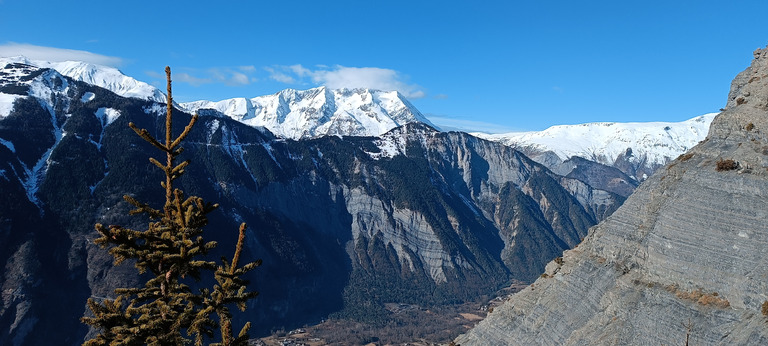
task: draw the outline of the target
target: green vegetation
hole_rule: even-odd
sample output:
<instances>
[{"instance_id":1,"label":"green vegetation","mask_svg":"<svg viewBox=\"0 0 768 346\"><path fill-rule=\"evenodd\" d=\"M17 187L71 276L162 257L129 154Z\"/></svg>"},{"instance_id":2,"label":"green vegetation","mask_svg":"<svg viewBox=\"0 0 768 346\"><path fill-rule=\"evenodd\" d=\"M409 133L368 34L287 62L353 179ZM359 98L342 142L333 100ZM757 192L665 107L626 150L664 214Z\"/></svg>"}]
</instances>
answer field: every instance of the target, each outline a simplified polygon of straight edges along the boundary
<instances>
[{"instance_id":1,"label":"green vegetation","mask_svg":"<svg viewBox=\"0 0 768 346\"><path fill-rule=\"evenodd\" d=\"M259 293L246 291L247 282L241 276L261 264L259 260L239 267L238 262L243 247L246 225L241 223L238 242L231 262L222 257L221 264L200 259L216 246L216 242L206 242L201 235L208 220L206 215L219 206L204 202L202 198L193 196L186 198L181 190L173 188L173 182L183 175L189 160L176 165L175 160L182 152L180 144L188 134L197 120L197 115L193 116L181 134L174 139L172 135L172 102L170 68L166 67L168 90L166 125L166 136L164 144L152 137L146 129L139 129L132 123L128 124L141 138L167 154L165 164L151 157L151 162L163 171L166 179L161 184L165 191L165 203L162 212L127 195L123 198L136 208L130 214L146 214L151 220L147 230L139 231L112 224L107 228L98 223L95 228L102 236L94 241L105 248L111 246L109 253L114 257L116 266L126 260L134 260L134 265L146 280L142 288L120 288L115 290L116 298L99 302L91 297L87 304L94 317L82 317L83 322L99 330L99 334L85 345L105 345L182 344L192 341L186 337L194 337L195 345L201 345L213 338L219 328L220 342L215 345L247 345L250 323L246 323L238 334L234 335L229 306L233 304L244 311L247 302ZM212 273L217 283L212 289L204 288L193 294L189 280L199 281L205 273Z\"/></svg>"}]
</instances>

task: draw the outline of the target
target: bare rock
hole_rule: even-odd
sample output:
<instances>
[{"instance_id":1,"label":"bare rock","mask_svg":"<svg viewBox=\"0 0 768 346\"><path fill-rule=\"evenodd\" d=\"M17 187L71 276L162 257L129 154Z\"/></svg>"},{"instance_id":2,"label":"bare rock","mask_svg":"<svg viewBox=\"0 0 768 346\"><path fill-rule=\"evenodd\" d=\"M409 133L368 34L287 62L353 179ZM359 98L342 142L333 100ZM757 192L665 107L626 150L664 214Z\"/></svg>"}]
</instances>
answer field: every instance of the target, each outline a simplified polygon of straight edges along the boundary
<instances>
[{"instance_id":1,"label":"bare rock","mask_svg":"<svg viewBox=\"0 0 768 346\"><path fill-rule=\"evenodd\" d=\"M546 274L498 308L476 327L455 340L461 345L515 344L566 344L684 344L688 338L691 344L768 344L768 331L761 307L768 298L768 229L766 205L768 201L768 173L764 167L768 153L768 110L768 49L756 50L753 64L734 79L726 108L713 122L707 139L657 172L637 189L619 210L591 230L587 238L576 248L565 253L559 264L548 264ZM733 160L735 169L719 169L718 161Z\"/></svg>"}]
</instances>

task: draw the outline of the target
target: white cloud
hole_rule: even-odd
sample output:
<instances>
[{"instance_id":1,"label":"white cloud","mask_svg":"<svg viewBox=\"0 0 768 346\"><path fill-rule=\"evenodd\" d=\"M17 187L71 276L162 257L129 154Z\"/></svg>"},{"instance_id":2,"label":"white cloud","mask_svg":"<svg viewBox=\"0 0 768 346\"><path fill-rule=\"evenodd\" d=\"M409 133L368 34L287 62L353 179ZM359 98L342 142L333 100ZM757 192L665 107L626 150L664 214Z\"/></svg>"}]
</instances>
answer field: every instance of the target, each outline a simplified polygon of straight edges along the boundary
<instances>
[{"instance_id":1,"label":"white cloud","mask_svg":"<svg viewBox=\"0 0 768 346\"><path fill-rule=\"evenodd\" d=\"M251 80L248 75L230 68L213 68L206 71L214 81L225 84L230 86L234 86L247 85L251 83Z\"/></svg>"},{"instance_id":2,"label":"white cloud","mask_svg":"<svg viewBox=\"0 0 768 346\"><path fill-rule=\"evenodd\" d=\"M406 82L408 78L397 71L390 69L371 67L347 67L338 65L333 67L318 65L313 68L308 68L298 64L294 65L276 65L259 69L251 65L247 65L232 67L216 67L205 70L193 69L186 69L185 73L178 73L174 76L176 81L196 86L219 83L234 86L240 86L258 82L257 74L266 72L266 78L280 83L306 86L315 85L323 85L333 89L352 88L367 88L388 91L398 91L405 96L411 99L423 98L427 96L425 91L420 86Z\"/></svg>"},{"instance_id":3,"label":"white cloud","mask_svg":"<svg viewBox=\"0 0 768 346\"><path fill-rule=\"evenodd\" d=\"M236 69L230 68L213 68L203 71L192 69L187 69L188 72L176 72L173 76L174 81L189 84L193 86L200 86L206 84L220 83L231 86L236 86L247 85L259 80L255 77L250 76L246 73L240 72L238 70L248 72L249 69L241 66ZM164 78L164 75L149 71L145 74L155 78Z\"/></svg>"},{"instance_id":4,"label":"white cloud","mask_svg":"<svg viewBox=\"0 0 768 346\"><path fill-rule=\"evenodd\" d=\"M174 73L173 78L175 81L180 82L187 83L194 86L199 86L205 84L212 83L212 80L209 78L199 78L191 75L187 73Z\"/></svg>"},{"instance_id":5,"label":"white cloud","mask_svg":"<svg viewBox=\"0 0 768 346\"><path fill-rule=\"evenodd\" d=\"M417 85L407 83L404 76L395 70L372 67L347 67L338 65L331 68L324 66L317 66L317 70L312 70L301 65L291 65L289 66L279 66L275 68L265 68L269 72L271 79L288 84L300 83L305 78L310 78L313 83L326 86L332 89L350 88L367 88L388 91L395 90L412 99L425 97L426 93Z\"/></svg>"},{"instance_id":6,"label":"white cloud","mask_svg":"<svg viewBox=\"0 0 768 346\"><path fill-rule=\"evenodd\" d=\"M256 71L256 67L252 65L247 65L249 66L240 66L239 69L244 72L251 73L252 73Z\"/></svg>"},{"instance_id":7,"label":"white cloud","mask_svg":"<svg viewBox=\"0 0 768 346\"><path fill-rule=\"evenodd\" d=\"M10 42L0 45L0 57L7 57L23 55L32 60L42 60L55 62L72 60L77 61L82 61L94 64L109 66L114 67L118 67L124 63L123 58L108 56L80 50L67 49L39 46L29 44Z\"/></svg>"},{"instance_id":8,"label":"white cloud","mask_svg":"<svg viewBox=\"0 0 768 346\"><path fill-rule=\"evenodd\" d=\"M287 84L293 84L297 83L297 80L290 76L286 74L269 67L264 67L265 71L269 72L270 76L269 78L278 82L284 83Z\"/></svg>"},{"instance_id":9,"label":"white cloud","mask_svg":"<svg viewBox=\"0 0 768 346\"><path fill-rule=\"evenodd\" d=\"M229 79L229 83L237 85L246 85L250 83L250 79L249 78L246 74L238 72L232 72L231 78Z\"/></svg>"},{"instance_id":10,"label":"white cloud","mask_svg":"<svg viewBox=\"0 0 768 346\"><path fill-rule=\"evenodd\" d=\"M296 65L292 65L288 67L296 74L300 77L303 77L308 76L312 74L312 71L298 64Z\"/></svg>"},{"instance_id":11,"label":"white cloud","mask_svg":"<svg viewBox=\"0 0 768 346\"><path fill-rule=\"evenodd\" d=\"M383 90L396 90L403 94L409 98L420 98L426 95L417 85L408 84L403 81L403 77L395 70L371 67L365 67L361 68L351 67L337 66L332 70L317 71L312 74L313 81L327 86L332 89L345 88L369 88Z\"/></svg>"},{"instance_id":12,"label":"white cloud","mask_svg":"<svg viewBox=\"0 0 768 346\"><path fill-rule=\"evenodd\" d=\"M420 90L416 90L409 95L407 95L408 98L417 99L426 97L426 93Z\"/></svg>"},{"instance_id":13,"label":"white cloud","mask_svg":"<svg viewBox=\"0 0 768 346\"><path fill-rule=\"evenodd\" d=\"M427 118L433 123L445 131L452 131L454 130L466 132L502 133L515 132L520 132L521 130L497 124L486 122L457 118L437 116L435 115L427 115Z\"/></svg>"}]
</instances>

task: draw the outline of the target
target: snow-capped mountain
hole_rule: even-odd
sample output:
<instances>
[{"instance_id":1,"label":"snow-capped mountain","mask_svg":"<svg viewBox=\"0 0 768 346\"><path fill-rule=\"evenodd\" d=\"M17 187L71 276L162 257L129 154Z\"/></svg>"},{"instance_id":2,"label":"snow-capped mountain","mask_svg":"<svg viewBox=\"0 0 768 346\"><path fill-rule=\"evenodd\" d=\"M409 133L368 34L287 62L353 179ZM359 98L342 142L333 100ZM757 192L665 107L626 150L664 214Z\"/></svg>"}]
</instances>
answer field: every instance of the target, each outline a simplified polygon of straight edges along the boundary
<instances>
[{"instance_id":1,"label":"snow-capped mountain","mask_svg":"<svg viewBox=\"0 0 768 346\"><path fill-rule=\"evenodd\" d=\"M179 107L190 112L204 111L211 109L251 126L265 127L279 137L297 139L318 137L327 135L356 136L378 136L396 127L412 122L421 122L435 126L425 117L397 91L383 91L367 89L342 89L334 90L320 87L307 90L286 89L275 94L250 98L236 98L219 101L204 100L180 104ZM0 68L9 64L22 64L42 68L50 68L67 77L106 89L120 96L164 103L166 95L155 87L127 76L115 68L76 61L54 62L32 60L22 56L0 59ZM0 94L0 115L9 113L16 97L8 94Z\"/></svg>"},{"instance_id":2,"label":"snow-capped mountain","mask_svg":"<svg viewBox=\"0 0 768 346\"><path fill-rule=\"evenodd\" d=\"M286 89L275 94L250 98L235 98L215 102L204 100L178 104L179 107L189 112L213 112L222 114L248 125L266 128L279 137L296 139L335 135L379 136L396 127L412 122L421 122L435 126L397 91L382 91L366 89L345 89L331 90L323 86L307 90ZM554 169L553 162L560 163L575 155L610 166L633 166L622 170L642 180L644 174L649 175L653 170L686 151L705 137L710 123L716 114L707 114L678 123L658 122L636 123L596 123L554 126L542 131L499 134L473 133L478 137L496 141L518 148L536 160ZM165 95L157 88L127 76L115 68L76 61L52 62L33 60L20 56L0 59L0 69L10 64L20 64L52 69L67 77L109 90L120 96L164 103ZM0 117L10 113L19 93L0 91ZM10 70L1 69L9 79Z\"/></svg>"},{"instance_id":3,"label":"snow-capped mountain","mask_svg":"<svg viewBox=\"0 0 768 346\"><path fill-rule=\"evenodd\" d=\"M368 89L342 89L332 90L324 87L305 90L287 89L271 95L261 96L249 99L243 98L235 98L216 102L208 101L199 101L179 104L189 112L201 112L205 109L212 109L248 125L264 127L280 137L296 139L317 137L329 135L379 136L396 127L412 122L420 122L435 126L412 105L398 91L383 91Z\"/></svg>"},{"instance_id":4,"label":"snow-capped mountain","mask_svg":"<svg viewBox=\"0 0 768 346\"><path fill-rule=\"evenodd\" d=\"M212 241L233 245L237 232L222 232L245 222L257 231L248 232L243 261L262 258L265 265L250 278L266 299L257 301L251 318L257 334L315 322L331 315L358 320L388 316L387 303L394 302L434 306L478 299L513 282L534 280L547 262L578 243L591 227L617 209L625 198L575 178L558 176L507 146L458 132L440 132L423 123L413 122L376 137L331 136L299 141L278 139L262 130L210 110L201 117L185 138L183 158L194 162L176 186L221 206L208 222ZM0 93L13 100L7 114L0 118L0 280L3 292L0 310L0 344L48 344L81 345L89 330L79 321L87 297L109 297L115 288L136 282L134 273L115 266L105 250L93 245L95 223L140 225L149 220L128 218L128 207L121 195L141 196L154 205L163 205L156 174L148 174L148 157L159 153L128 127L129 122L153 132L164 124L161 104L151 100L123 97L103 88L65 76L55 70L17 62L0 65ZM386 110L390 119L408 118L410 109L397 93L317 88L306 92L285 91L274 100L278 115L287 116L289 107L337 110L310 114L336 116L339 109L368 110L372 119ZM181 110L173 116L177 134L192 115ZM225 254L212 249L211 257Z\"/></svg>"},{"instance_id":5,"label":"snow-capped mountain","mask_svg":"<svg viewBox=\"0 0 768 346\"><path fill-rule=\"evenodd\" d=\"M64 76L109 90L120 96L140 99L164 103L166 99L165 94L158 89L146 83L125 75L116 68L88 63L80 61L74 61L52 62L37 60L32 60L22 56L0 58L0 68L8 64L17 63L43 68L49 68L55 70Z\"/></svg>"},{"instance_id":6,"label":"snow-capped mountain","mask_svg":"<svg viewBox=\"0 0 768 346\"><path fill-rule=\"evenodd\" d=\"M556 155L559 162L563 162L574 156L580 157L610 166L620 166L624 164L635 166L635 170L618 167L630 175L638 173L637 178L642 181L644 173L647 177L657 167L662 166L699 143L706 137L710 123L718 113L710 113L679 122L630 122L626 123L608 122L589 123L576 125L557 125L541 131L498 134L472 133L473 135L486 139L500 142L520 149L533 158L549 166L553 165L553 156L544 154L551 153ZM640 173L635 171L639 168L643 168Z\"/></svg>"}]
</instances>

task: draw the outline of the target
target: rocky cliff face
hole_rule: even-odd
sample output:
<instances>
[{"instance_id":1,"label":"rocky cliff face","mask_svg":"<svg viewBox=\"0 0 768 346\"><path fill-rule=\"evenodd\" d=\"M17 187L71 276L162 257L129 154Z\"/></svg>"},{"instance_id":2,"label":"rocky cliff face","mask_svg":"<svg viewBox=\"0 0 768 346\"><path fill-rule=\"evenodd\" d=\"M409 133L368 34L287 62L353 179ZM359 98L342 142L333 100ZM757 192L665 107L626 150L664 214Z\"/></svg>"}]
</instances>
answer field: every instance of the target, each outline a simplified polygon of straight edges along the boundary
<instances>
[{"instance_id":1,"label":"rocky cliff face","mask_svg":"<svg viewBox=\"0 0 768 346\"><path fill-rule=\"evenodd\" d=\"M768 344L768 331L761 307L768 299L768 226L765 208L768 196L768 49L755 51L755 58L750 67L734 79L725 111L713 120L707 139L659 171L640 186L618 211L590 231L589 236L575 249L565 252L562 259L548 264L542 277L498 308L476 327L455 341L463 345L512 344L649 344L683 344L689 336L691 344Z\"/></svg>"}]
</instances>

